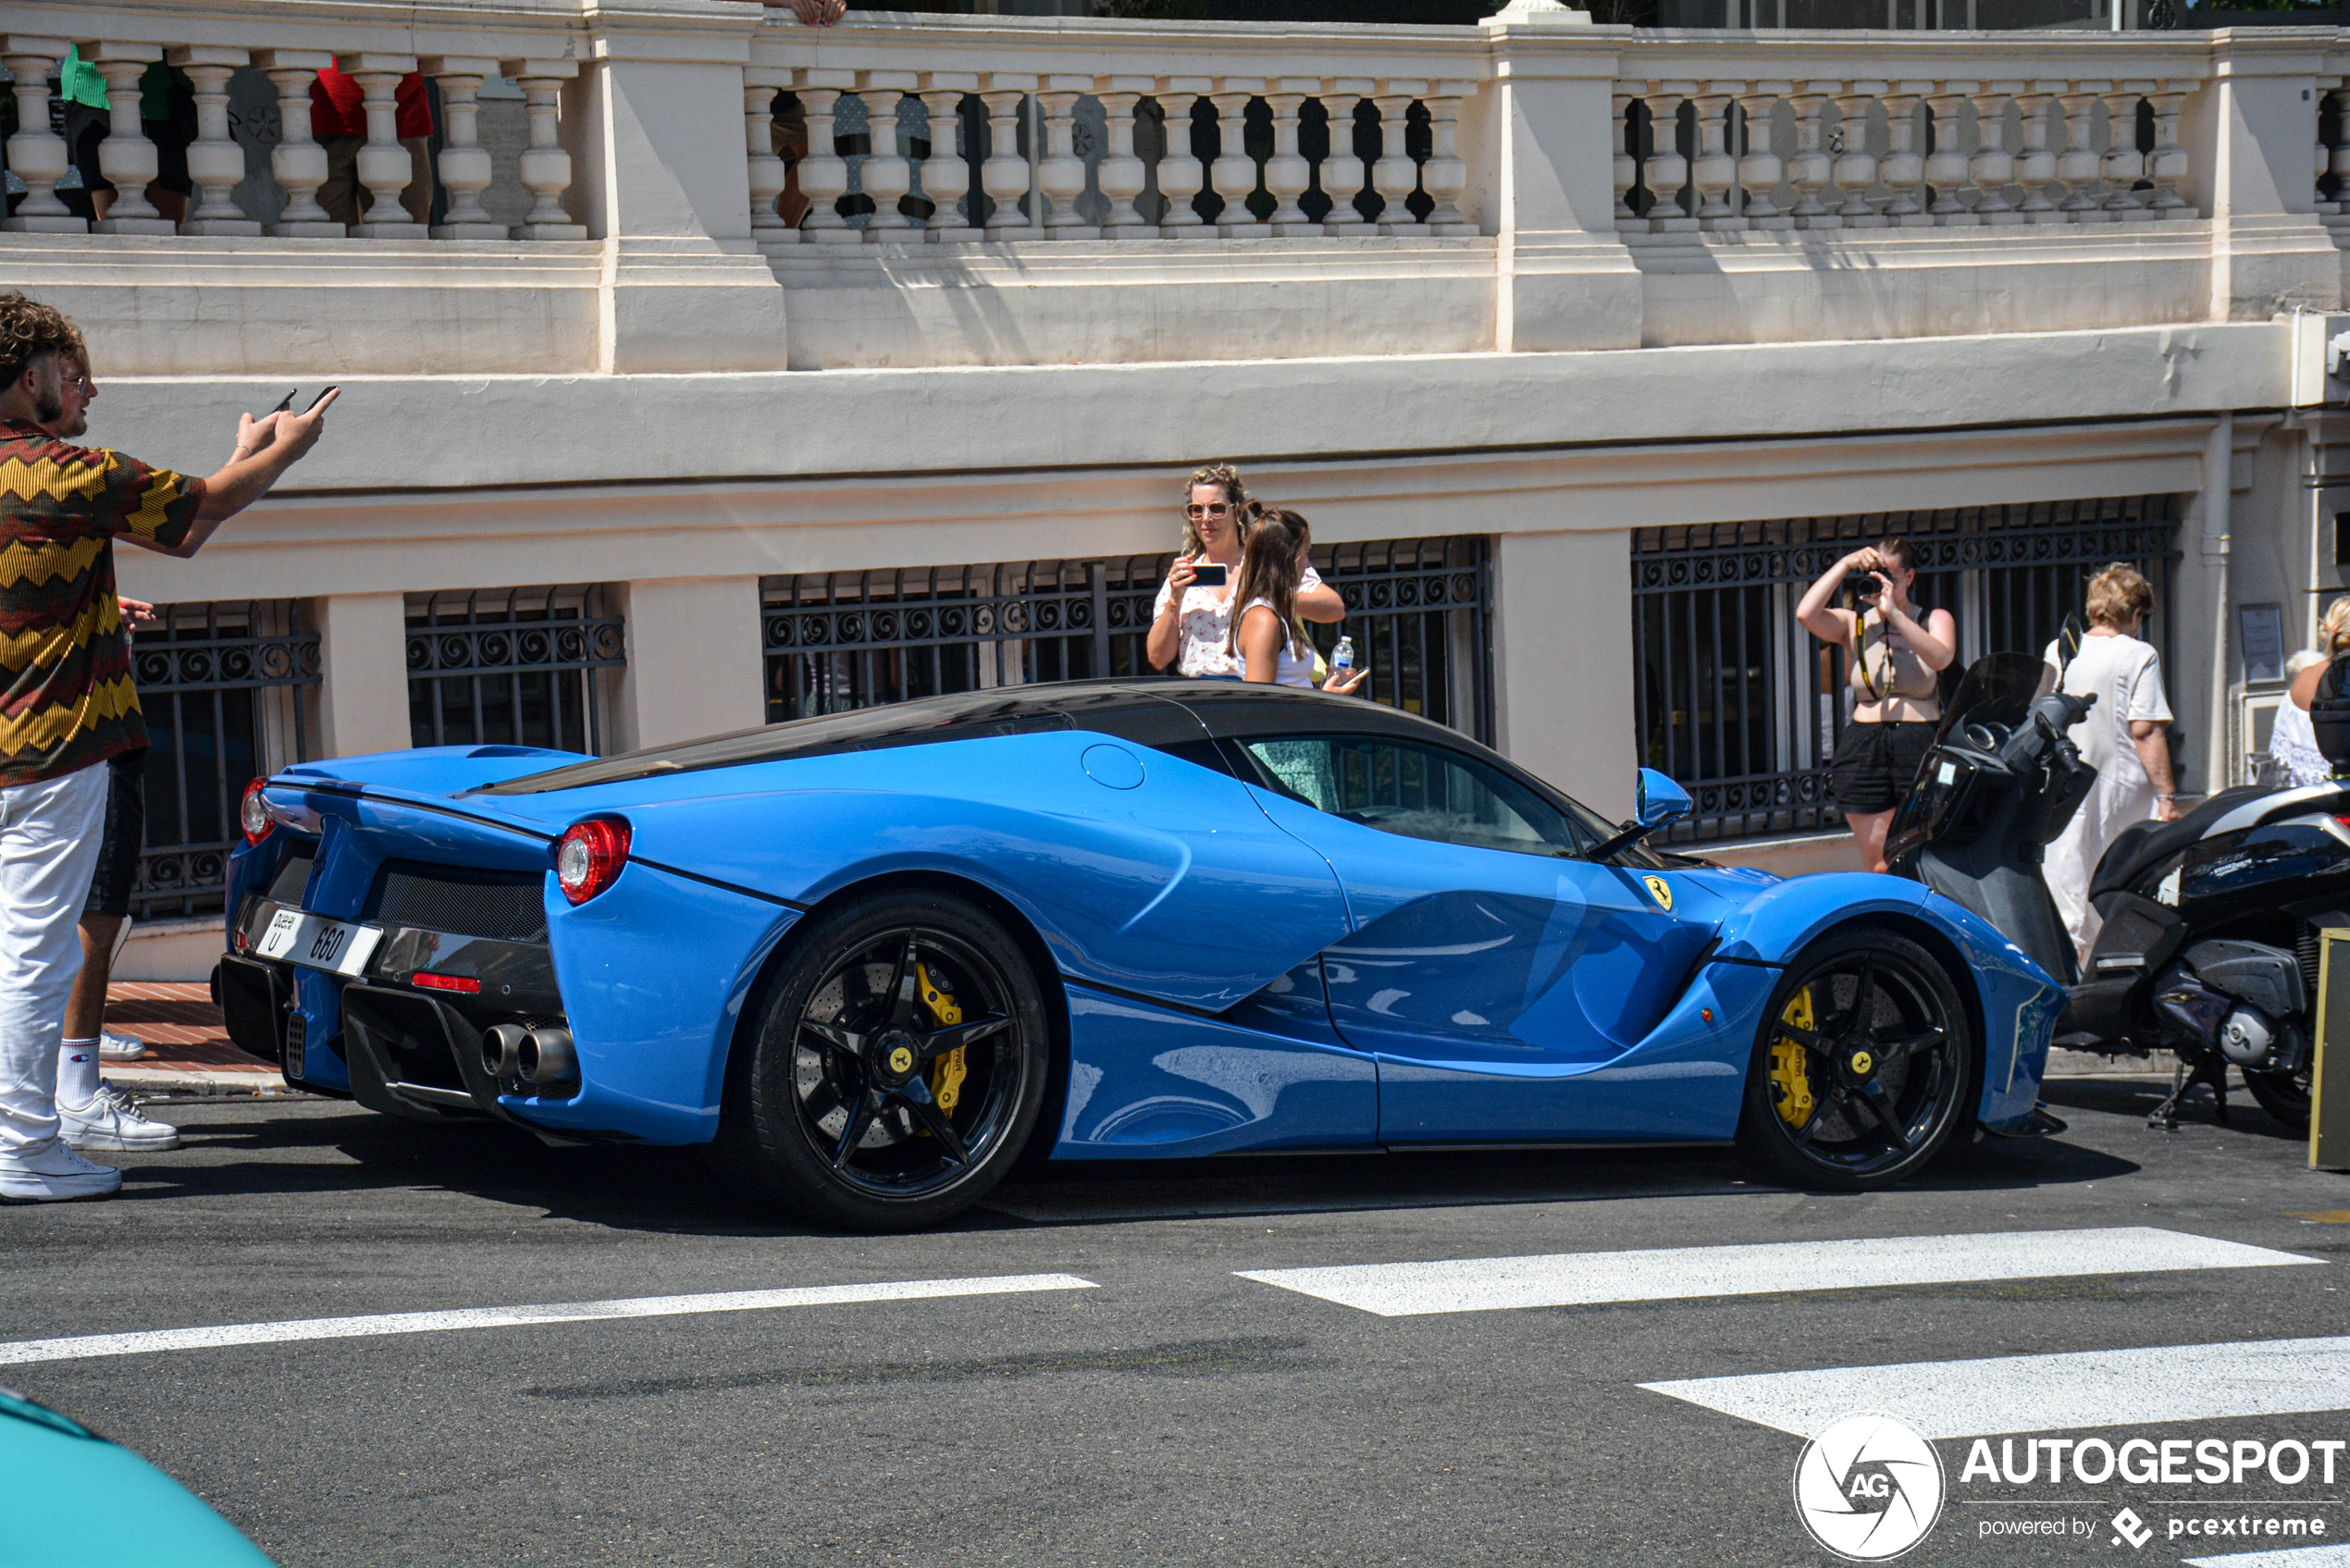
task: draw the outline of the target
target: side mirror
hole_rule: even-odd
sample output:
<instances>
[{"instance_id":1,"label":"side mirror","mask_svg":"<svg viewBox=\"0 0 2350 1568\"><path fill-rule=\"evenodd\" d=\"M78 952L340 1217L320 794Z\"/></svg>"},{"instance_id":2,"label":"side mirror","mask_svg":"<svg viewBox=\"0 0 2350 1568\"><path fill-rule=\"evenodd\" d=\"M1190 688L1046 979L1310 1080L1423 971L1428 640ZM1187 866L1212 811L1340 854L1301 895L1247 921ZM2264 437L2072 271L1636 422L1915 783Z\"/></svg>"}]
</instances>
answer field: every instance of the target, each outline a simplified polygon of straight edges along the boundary
<instances>
[{"instance_id":1,"label":"side mirror","mask_svg":"<svg viewBox=\"0 0 2350 1568\"><path fill-rule=\"evenodd\" d=\"M1639 771L1636 790L1636 820L1642 828L1653 831L1690 815L1695 806L1688 794L1675 781L1659 771L1644 768Z\"/></svg>"},{"instance_id":2,"label":"side mirror","mask_svg":"<svg viewBox=\"0 0 2350 1568\"><path fill-rule=\"evenodd\" d=\"M1671 778L1656 770L1642 768L1637 774L1635 820L1591 851L1592 859L1604 861L1659 829L1691 814L1695 805L1686 791Z\"/></svg>"}]
</instances>

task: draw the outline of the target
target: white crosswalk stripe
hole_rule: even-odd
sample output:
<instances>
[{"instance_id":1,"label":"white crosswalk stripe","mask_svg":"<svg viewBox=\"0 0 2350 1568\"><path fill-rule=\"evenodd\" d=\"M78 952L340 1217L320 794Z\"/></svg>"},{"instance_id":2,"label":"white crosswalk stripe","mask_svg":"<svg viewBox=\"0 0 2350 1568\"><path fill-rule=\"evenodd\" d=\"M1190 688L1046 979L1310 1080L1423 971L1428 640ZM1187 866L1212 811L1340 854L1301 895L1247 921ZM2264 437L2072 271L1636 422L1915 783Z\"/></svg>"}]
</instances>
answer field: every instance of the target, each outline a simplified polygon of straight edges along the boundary
<instances>
[{"instance_id":1,"label":"white crosswalk stripe","mask_svg":"<svg viewBox=\"0 0 2350 1568\"><path fill-rule=\"evenodd\" d=\"M1240 1272L1245 1278L1385 1316L1924 1284L2319 1264L2320 1259L2158 1228L2129 1228L1733 1245Z\"/></svg>"},{"instance_id":2,"label":"white crosswalk stripe","mask_svg":"<svg viewBox=\"0 0 2350 1568\"><path fill-rule=\"evenodd\" d=\"M2350 1545L2330 1544L2321 1546L2186 1559L2186 1568L2350 1568Z\"/></svg>"},{"instance_id":3,"label":"white crosswalk stripe","mask_svg":"<svg viewBox=\"0 0 2350 1568\"><path fill-rule=\"evenodd\" d=\"M1859 1408L1893 1415L1930 1439L2219 1419L2350 1409L2350 1337L2191 1345L1800 1371L1645 1383L1641 1387L1763 1426L1807 1438Z\"/></svg>"},{"instance_id":4,"label":"white crosswalk stripe","mask_svg":"<svg viewBox=\"0 0 2350 1568\"><path fill-rule=\"evenodd\" d=\"M475 1328L991 1295L1098 1288L1091 1281L1063 1273L798 1288L266 1322L0 1342L0 1365L240 1345L446 1331Z\"/></svg>"}]
</instances>

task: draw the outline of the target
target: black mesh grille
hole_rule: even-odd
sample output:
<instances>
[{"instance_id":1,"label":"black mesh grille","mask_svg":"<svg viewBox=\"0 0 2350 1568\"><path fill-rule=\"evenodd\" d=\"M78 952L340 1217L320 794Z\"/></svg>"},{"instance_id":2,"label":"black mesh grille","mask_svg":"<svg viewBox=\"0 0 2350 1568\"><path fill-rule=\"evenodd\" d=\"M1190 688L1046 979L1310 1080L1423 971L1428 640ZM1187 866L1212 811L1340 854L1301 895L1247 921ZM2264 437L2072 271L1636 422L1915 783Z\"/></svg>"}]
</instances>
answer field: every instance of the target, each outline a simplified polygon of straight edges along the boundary
<instances>
[{"instance_id":1,"label":"black mesh grille","mask_svg":"<svg viewBox=\"0 0 2350 1568\"><path fill-rule=\"evenodd\" d=\"M308 854L296 854L288 857L282 863L266 893L268 899L282 905L300 907L314 862L314 857Z\"/></svg>"},{"instance_id":2,"label":"black mesh grille","mask_svg":"<svg viewBox=\"0 0 2350 1568\"><path fill-rule=\"evenodd\" d=\"M2304 921L2299 928L2296 944L2296 959L2304 980L2307 995L2314 1001L2318 994L2321 939L2319 927Z\"/></svg>"},{"instance_id":3,"label":"black mesh grille","mask_svg":"<svg viewBox=\"0 0 2350 1568\"><path fill-rule=\"evenodd\" d=\"M388 926L407 925L436 931L515 942L546 942L542 874L489 871L396 861L382 868L369 917Z\"/></svg>"}]
</instances>

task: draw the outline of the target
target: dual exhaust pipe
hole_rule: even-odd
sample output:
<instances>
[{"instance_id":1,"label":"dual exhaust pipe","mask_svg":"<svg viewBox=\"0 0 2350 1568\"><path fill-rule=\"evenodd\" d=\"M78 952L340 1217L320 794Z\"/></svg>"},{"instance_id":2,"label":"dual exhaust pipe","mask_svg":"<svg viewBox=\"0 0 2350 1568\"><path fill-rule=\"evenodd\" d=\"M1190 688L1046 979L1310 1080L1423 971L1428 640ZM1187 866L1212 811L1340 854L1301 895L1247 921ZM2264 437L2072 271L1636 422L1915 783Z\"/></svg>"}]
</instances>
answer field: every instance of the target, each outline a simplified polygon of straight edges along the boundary
<instances>
[{"instance_id":1,"label":"dual exhaust pipe","mask_svg":"<svg viewBox=\"0 0 2350 1568\"><path fill-rule=\"evenodd\" d=\"M510 1023L497 1025L483 1033L480 1047L482 1068L490 1077L500 1079L518 1078L534 1085L552 1084L575 1079L579 1075L570 1031L553 1026L529 1027Z\"/></svg>"}]
</instances>

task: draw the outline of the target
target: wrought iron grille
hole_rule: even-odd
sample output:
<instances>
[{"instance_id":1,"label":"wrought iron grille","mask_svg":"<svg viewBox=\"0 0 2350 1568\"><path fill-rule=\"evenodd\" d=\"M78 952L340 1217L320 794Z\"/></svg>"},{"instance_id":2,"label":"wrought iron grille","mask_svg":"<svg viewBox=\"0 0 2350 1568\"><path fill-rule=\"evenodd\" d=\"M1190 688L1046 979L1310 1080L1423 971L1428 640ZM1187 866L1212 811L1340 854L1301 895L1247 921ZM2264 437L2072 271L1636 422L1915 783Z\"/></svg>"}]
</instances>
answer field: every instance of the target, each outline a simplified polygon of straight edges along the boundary
<instances>
[{"instance_id":1,"label":"wrought iron grille","mask_svg":"<svg viewBox=\"0 0 2350 1568\"><path fill-rule=\"evenodd\" d=\"M2143 635L2170 657L2170 626L2163 613L2178 553L2176 498L2169 495L1921 512L1636 529L1632 545L1636 709L1641 761L1679 780L1698 802L1696 815L1673 830L1676 843L1829 829L1841 825L1826 770L1849 714L1847 654L1812 639L1793 618L1801 593L1843 553L1888 535L1909 538L1919 550L1918 602L1952 611L1960 634L1958 669L1990 651L2042 651L2068 612L2080 610L2087 575L2114 560L2134 563L2155 587L2158 609Z\"/></svg>"},{"instance_id":2,"label":"wrought iron grille","mask_svg":"<svg viewBox=\"0 0 2350 1568\"><path fill-rule=\"evenodd\" d=\"M138 629L132 642L132 667L151 742L145 766L146 832L131 900L134 919L190 917L216 913L224 907L229 856L239 836L238 810L246 782L311 757L304 690L321 682L319 638L300 628L293 600L182 603L157 607L158 623Z\"/></svg>"},{"instance_id":3,"label":"wrought iron grille","mask_svg":"<svg viewBox=\"0 0 2350 1568\"><path fill-rule=\"evenodd\" d=\"M599 588L575 586L408 596L406 620L412 740L414 746L513 744L600 753L603 698L597 672L625 667L624 618L604 613Z\"/></svg>"},{"instance_id":4,"label":"wrought iron grille","mask_svg":"<svg viewBox=\"0 0 2350 1568\"><path fill-rule=\"evenodd\" d=\"M1174 558L1168 555L810 574L768 578L763 585L768 719L771 722L946 693L1068 678L1138 676L1152 673L1144 649L1156 596ZM1348 602L1343 626L1310 628L1326 654L1343 632L1371 670L1370 696L1490 739L1490 549L1482 538L1435 538L1317 547L1317 567Z\"/></svg>"},{"instance_id":5,"label":"wrought iron grille","mask_svg":"<svg viewBox=\"0 0 2350 1568\"><path fill-rule=\"evenodd\" d=\"M768 720L772 722L936 695L1049 680L1148 673L1144 649L1154 596L1172 556L1134 556L1095 561L1060 561L804 574L766 579L762 585Z\"/></svg>"},{"instance_id":6,"label":"wrought iron grille","mask_svg":"<svg viewBox=\"0 0 2350 1568\"><path fill-rule=\"evenodd\" d=\"M1316 547L1316 567L1346 601L1347 619L1340 625L1308 625L1316 646L1327 658L1342 634L1354 638L1358 663L1372 672L1366 689L1371 699L1432 719L1490 744L1493 741L1490 541L1481 536L1379 541Z\"/></svg>"}]
</instances>

